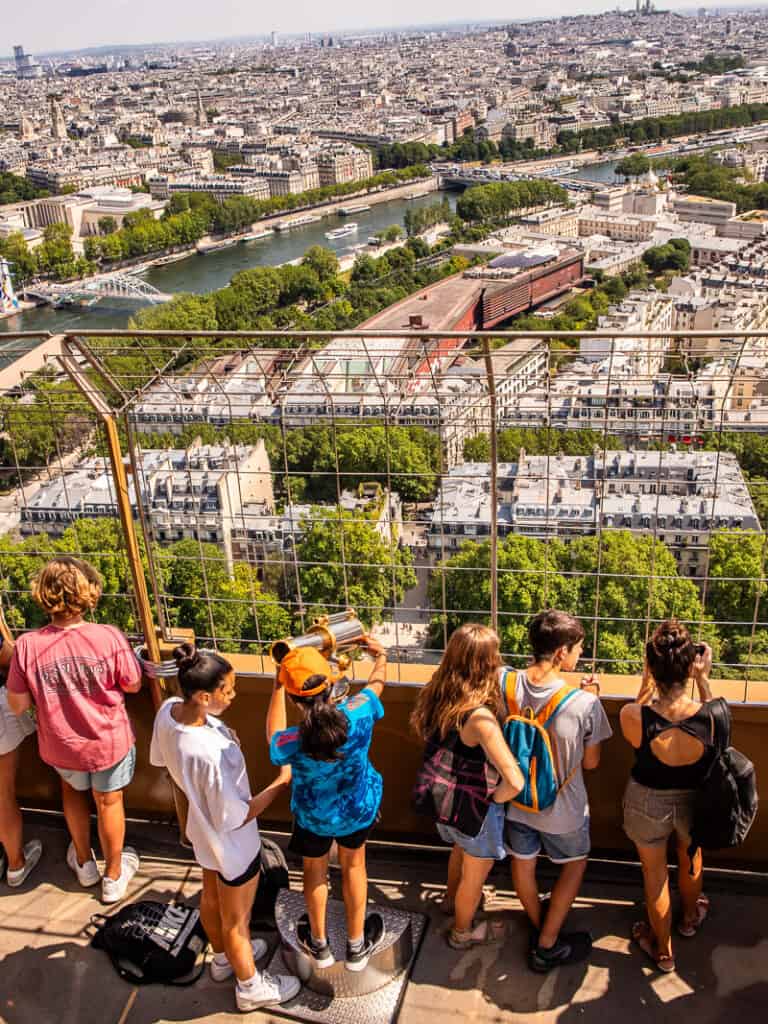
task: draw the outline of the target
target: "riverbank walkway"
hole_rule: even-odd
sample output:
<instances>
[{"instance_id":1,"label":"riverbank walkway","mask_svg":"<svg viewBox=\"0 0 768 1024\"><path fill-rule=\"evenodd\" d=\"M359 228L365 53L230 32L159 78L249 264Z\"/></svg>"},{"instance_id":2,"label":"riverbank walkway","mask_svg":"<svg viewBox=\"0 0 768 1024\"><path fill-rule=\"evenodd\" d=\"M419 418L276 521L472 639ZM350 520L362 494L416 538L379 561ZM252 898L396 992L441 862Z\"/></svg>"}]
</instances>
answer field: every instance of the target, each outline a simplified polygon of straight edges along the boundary
<instances>
[{"instance_id":1,"label":"riverbank walkway","mask_svg":"<svg viewBox=\"0 0 768 1024\"><path fill-rule=\"evenodd\" d=\"M595 943L589 963L559 968L545 977L531 973L526 966L527 931L520 906L512 893L506 864L496 869L490 880L495 888L486 899L486 912L507 920L509 935L503 943L462 953L448 949L442 936L446 923L439 906L445 875L445 853L414 851L404 857L402 849L372 843L369 849L370 896L375 902L429 914L430 924L402 1004L400 1024L443 1024L447 1019L483 1024L679 1023L683 1018L701 1024L764 1022L768 995L768 890L764 876L711 873L707 883L713 906L711 917L695 940L676 940L677 973L662 976L627 939L632 922L641 916L641 886L638 866L594 861L568 925L591 930ZM246 1016L236 1013L231 983L215 984L206 973L192 988L134 987L119 979L103 953L90 948L85 930L92 914L105 911L92 890L81 890L63 862L68 838L57 820L31 817L27 838L40 837L46 845L41 866L19 892L0 884L0 1023L5 1024L232 1024L237 1020L277 1021L281 1018L267 1011ZM201 873L168 826L129 826L129 839L142 853L142 867L132 884L127 899L151 898L198 903ZM291 888L300 888L300 876L291 864ZM338 872L333 874L334 894L341 887Z\"/></svg>"}]
</instances>

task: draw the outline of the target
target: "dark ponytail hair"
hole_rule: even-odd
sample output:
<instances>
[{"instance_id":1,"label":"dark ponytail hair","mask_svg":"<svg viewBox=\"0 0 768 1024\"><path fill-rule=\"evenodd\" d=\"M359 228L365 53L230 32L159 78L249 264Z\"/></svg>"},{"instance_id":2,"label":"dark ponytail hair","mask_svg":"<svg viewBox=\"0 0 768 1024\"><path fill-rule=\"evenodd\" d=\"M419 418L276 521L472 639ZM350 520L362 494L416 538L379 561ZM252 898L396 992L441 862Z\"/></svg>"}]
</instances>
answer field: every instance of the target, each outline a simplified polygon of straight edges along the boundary
<instances>
[{"instance_id":1,"label":"dark ponytail hair","mask_svg":"<svg viewBox=\"0 0 768 1024\"><path fill-rule=\"evenodd\" d=\"M646 657L650 671L659 690L665 693L684 686L690 676L693 665L697 655L697 650L686 627L673 618L662 622L658 625L646 647Z\"/></svg>"},{"instance_id":2,"label":"dark ponytail hair","mask_svg":"<svg viewBox=\"0 0 768 1024\"><path fill-rule=\"evenodd\" d=\"M348 720L331 699L333 687L330 683L322 692L312 697L294 699L302 709L303 717L299 727L299 735L302 752L316 760L328 762L336 761L342 758L339 749L348 739ZM320 675L313 675L306 680L304 686L307 690L322 684L324 677Z\"/></svg>"},{"instance_id":3,"label":"dark ponytail hair","mask_svg":"<svg viewBox=\"0 0 768 1024\"><path fill-rule=\"evenodd\" d=\"M214 651L197 649L193 643L184 643L174 649L173 656L177 664L179 685L185 700L190 699L196 692L203 691L212 693L232 670L232 666L229 662Z\"/></svg>"}]
</instances>

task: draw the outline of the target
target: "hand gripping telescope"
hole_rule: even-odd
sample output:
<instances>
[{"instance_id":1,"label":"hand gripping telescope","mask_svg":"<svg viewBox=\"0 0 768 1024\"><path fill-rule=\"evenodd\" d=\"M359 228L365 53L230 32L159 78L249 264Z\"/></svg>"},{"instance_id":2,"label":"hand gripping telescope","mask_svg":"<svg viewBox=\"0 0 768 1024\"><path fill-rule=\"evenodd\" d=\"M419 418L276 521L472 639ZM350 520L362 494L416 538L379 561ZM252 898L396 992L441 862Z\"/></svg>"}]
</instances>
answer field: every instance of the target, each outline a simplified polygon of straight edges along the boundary
<instances>
[{"instance_id":1,"label":"hand gripping telescope","mask_svg":"<svg viewBox=\"0 0 768 1024\"><path fill-rule=\"evenodd\" d=\"M355 646L364 636L365 631L354 609L349 608L345 611L331 615L323 615L315 618L306 633L296 637L277 640L271 646L270 653L274 663L279 664L290 650L305 647L311 647L316 649L327 658L334 656L339 668L345 670L349 664L349 656L337 652Z\"/></svg>"}]
</instances>

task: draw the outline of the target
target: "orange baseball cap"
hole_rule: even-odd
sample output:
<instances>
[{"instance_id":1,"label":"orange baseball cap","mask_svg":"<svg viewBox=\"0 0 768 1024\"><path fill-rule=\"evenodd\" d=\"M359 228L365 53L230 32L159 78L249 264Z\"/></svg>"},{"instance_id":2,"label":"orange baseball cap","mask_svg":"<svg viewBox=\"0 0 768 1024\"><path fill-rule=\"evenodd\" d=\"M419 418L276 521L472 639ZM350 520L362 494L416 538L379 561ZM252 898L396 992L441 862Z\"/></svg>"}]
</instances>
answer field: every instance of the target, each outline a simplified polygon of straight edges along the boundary
<instances>
[{"instance_id":1,"label":"orange baseball cap","mask_svg":"<svg viewBox=\"0 0 768 1024\"><path fill-rule=\"evenodd\" d=\"M280 664L278 675L278 682L283 685L288 693L295 696L310 697L320 693L336 680L337 674L332 671L330 664L322 654L313 647L291 649L283 658ZM315 675L322 675L325 681L309 689L303 689L307 679Z\"/></svg>"}]
</instances>

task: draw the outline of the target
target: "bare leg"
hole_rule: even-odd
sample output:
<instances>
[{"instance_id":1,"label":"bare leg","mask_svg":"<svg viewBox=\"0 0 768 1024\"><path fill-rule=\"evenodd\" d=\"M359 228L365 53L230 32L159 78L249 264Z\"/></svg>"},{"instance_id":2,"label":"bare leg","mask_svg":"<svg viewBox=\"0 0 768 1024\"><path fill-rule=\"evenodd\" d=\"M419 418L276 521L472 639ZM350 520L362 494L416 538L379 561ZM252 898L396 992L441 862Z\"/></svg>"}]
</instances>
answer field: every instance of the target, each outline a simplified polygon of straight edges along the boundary
<instances>
[{"instance_id":1,"label":"bare leg","mask_svg":"<svg viewBox=\"0 0 768 1024\"><path fill-rule=\"evenodd\" d=\"M102 793L94 790L93 795L96 805L99 837L105 862L104 876L116 880L120 877L122 866L121 861L125 837L125 819L122 790Z\"/></svg>"},{"instance_id":2,"label":"bare leg","mask_svg":"<svg viewBox=\"0 0 768 1024\"><path fill-rule=\"evenodd\" d=\"M703 886L703 861L700 848L693 858L693 874L690 873L690 861L688 855L688 844L684 842L677 842L677 853L679 866L678 877L678 885L681 897L684 925L694 925L698 922L697 901L701 895Z\"/></svg>"},{"instance_id":3,"label":"bare leg","mask_svg":"<svg viewBox=\"0 0 768 1024\"><path fill-rule=\"evenodd\" d=\"M256 970L253 954L250 933L250 916L258 884L258 877L238 887L227 886L217 877L223 948L239 982L247 981L254 977Z\"/></svg>"},{"instance_id":4,"label":"bare leg","mask_svg":"<svg viewBox=\"0 0 768 1024\"><path fill-rule=\"evenodd\" d=\"M556 942L569 911L579 891L587 865L587 858L563 864L559 876L550 896L548 909L541 927L538 945L545 949L551 948Z\"/></svg>"},{"instance_id":5,"label":"bare leg","mask_svg":"<svg viewBox=\"0 0 768 1024\"><path fill-rule=\"evenodd\" d=\"M448 865L448 873L446 891L444 901L444 909L454 911L456 900L456 894L461 878L462 873L463 849L456 843L451 850Z\"/></svg>"},{"instance_id":6,"label":"bare leg","mask_svg":"<svg viewBox=\"0 0 768 1024\"><path fill-rule=\"evenodd\" d=\"M328 896L328 855L315 858L303 857L303 891L310 922L311 935L318 940L326 940L326 911Z\"/></svg>"},{"instance_id":7,"label":"bare leg","mask_svg":"<svg viewBox=\"0 0 768 1024\"><path fill-rule=\"evenodd\" d=\"M88 791L77 791L62 778L62 795L63 811L79 864L84 864L91 858L91 824L90 819L91 805Z\"/></svg>"},{"instance_id":8,"label":"bare leg","mask_svg":"<svg viewBox=\"0 0 768 1024\"><path fill-rule=\"evenodd\" d=\"M342 872L342 886L346 915L347 935L350 940L357 940L363 936L367 898L368 881L367 876L365 844L356 849L349 849L339 846L339 859Z\"/></svg>"},{"instance_id":9,"label":"bare leg","mask_svg":"<svg viewBox=\"0 0 768 1024\"><path fill-rule=\"evenodd\" d=\"M16 796L16 779L19 760L19 748L0 756L0 841L5 849L9 869L16 871L24 867L23 841L23 823Z\"/></svg>"},{"instance_id":10,"label":"bare leg","mask_svg":"<svg viewBox=\"0 0 768 1024\"><path fill-rule=\"evenodd\" d=\"M472 922L482 898L482 889L488 875L494 863L493 859L475 857L464 852L462 863L462 873L461 880L456 893L454 930L458 932L468 931L472 926Z\"/></svg>"},{"instance_id":11,"label":"bare leg","mask_svg":"<svg viewBox=\"0 0 768 1024\"><path fill-rule=\"evenodd\" d=\"M671 907L667 861L667 848L665 844L656 846L636 846L642 867L646 905L650 926L655 938L655 954L660 957L672 957L671 930Z\"/></svg>"},{"instance_id":12,"label":"bare leg","mask_svg":"<svg viewBox=\"0 0 768 1024\"><path fill-rule=\"evenodd\" d=\"M200 904L200 919L214 953L223 953L224 945L222 933L222 923L219 903L218 876L217 872L209 869L202 869L203 883Z\"/></svg>"},{"instance_id":13,"label":"bare leg","mask_svg":"<svg viewBox=\"0 0 768 1024\"><path fill-rule=\"evenodd\" d=\"M536 868L537 858L523 859L512 856L512 873L513 883L518 897L534 929L539 931L541 923L541 907L536 876Z\"/></svg>"}]
</instances>

